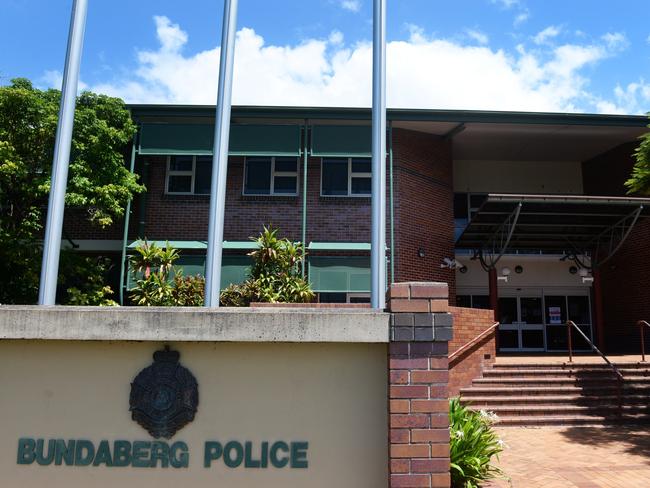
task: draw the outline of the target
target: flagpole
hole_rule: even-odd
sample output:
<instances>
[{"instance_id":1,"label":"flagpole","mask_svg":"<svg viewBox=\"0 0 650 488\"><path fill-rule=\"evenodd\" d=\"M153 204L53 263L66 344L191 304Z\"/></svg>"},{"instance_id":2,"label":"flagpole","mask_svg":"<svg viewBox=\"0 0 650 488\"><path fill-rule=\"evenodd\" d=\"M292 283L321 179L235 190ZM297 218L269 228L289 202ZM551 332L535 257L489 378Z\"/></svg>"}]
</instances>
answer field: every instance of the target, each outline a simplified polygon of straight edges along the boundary
<instances>
[{"instance_id":1,"label":"flagpole","mask_svg":"<svg viewBox=\"0 0 650 488\"><path fill-rule=\"evenodd\" d=\"M226 181L227 171L233 75L234 55L238 0L225 0L222 27L222 35L220 59L220 67L218 83L218 94L216 110L215 130L209 216L208 245L206 264L206 278L204 307L219 307L225 206Z\"/></svg>"},{"instance_id":2,"label":"flagpole","mask_svg":"<svg viewBox=\"0 0 650 488\"><path fill-rule=\"evenodd\" d=\"M385 308L386 278L385 254L386 240L386 0L374 0L373 11L373 81L372 104L372 205L371 211L372 217L371 240L371 302L372 308L379 309Z\"/></svg>"},{"instance_id":3,"label":"flagpole","mask_svg":"<svg viewBox=\"0 0 650 488\"><path fill-rule=\"evenodd\" d=\"M55 305L65 199L77 92L84 35L88 4L88 0L74 0L72 10L62 88L59 116L55 145L44 242L38 301L39 305Z\"/></svg>"}]
</instances>

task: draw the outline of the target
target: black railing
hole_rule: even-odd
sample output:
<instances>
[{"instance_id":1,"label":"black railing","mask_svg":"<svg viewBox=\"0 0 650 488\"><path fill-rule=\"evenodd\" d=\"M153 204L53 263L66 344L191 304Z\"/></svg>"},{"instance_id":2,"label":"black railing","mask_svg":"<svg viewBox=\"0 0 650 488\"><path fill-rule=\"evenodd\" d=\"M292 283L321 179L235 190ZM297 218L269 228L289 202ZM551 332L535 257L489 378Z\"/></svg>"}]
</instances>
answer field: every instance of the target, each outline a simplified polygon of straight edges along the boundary
<instances>
[{"instance_id":1,"label":"black railing","mask_svg":"<svg viewBox=\"0 0 650 488\"><path fill-rule=\"evenodd\" d=\"M589 345L593 351L599 354L602 358L614 372L620 380L624 380L623 376L619 370L595 345L589 338L574 322L569 320L566 324L567 324L567 336L569 356L569 362L573 362L572 334L572 328L576 330Z\"/></svg>"}]
</instances>

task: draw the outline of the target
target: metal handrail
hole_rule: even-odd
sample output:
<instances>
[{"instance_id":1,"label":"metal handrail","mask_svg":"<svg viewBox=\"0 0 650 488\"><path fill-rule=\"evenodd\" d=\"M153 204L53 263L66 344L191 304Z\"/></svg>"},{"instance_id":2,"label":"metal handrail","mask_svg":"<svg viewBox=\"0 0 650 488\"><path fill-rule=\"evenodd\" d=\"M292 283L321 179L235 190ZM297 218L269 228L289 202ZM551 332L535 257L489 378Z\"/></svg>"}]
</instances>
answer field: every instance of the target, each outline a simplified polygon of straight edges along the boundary
<instances>
[{"instance_id":1,"label":"metal handrail","mask_svg":"<svg viewBox=\"0 0 650 488\"><path fill-rule=\"evenodd\" d=\"M468 342L449 355L448 359L450 363L451 362L462 354L469 349L482 340L495 330L501 323L497 322Z\"/></svg>"},{"instance_id":2,"label":"metal handrail","mask_svg":"<svg viewBox=\"0 0 650 488\"><path fill-rule=\"evenodd\" d=\"M590 345L591 349L599 354L614 372L621 381L624 380L623 376L617 367L612 363L609 360L595 345L579 327L572 321L570 320L566 322L567 326L567 333L569 356L569 362L573 362L572 338L571 327L575 328L579 333L587 342Z\"/></svg>"},{"instance_id":3,"label":"metal handrail","mask_svg":"<svg viewBox=\"0 0 650 488\"><path fill-rule=\"evenodd\" d=\"M645 362L645 355L644 334L644 326L650 328L650 323L644 320L639 320L637 323L640 329L641 346L642 356L642 362Z\"/></svg>"}]
</instances>

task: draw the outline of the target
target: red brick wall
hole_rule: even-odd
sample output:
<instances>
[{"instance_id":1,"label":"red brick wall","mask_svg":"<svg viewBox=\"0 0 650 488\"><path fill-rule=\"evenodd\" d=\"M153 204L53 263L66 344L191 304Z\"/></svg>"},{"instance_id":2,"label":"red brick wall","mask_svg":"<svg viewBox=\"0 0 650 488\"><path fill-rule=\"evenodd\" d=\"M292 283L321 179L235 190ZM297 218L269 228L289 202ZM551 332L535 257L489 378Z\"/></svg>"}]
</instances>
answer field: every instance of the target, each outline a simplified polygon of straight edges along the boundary
<instances>
[{"instance_id":1,"label":"red brick wall","mask_svg":"<svg viewBox=\"0 0 650 488\"><path fill-rule=\"evenodd\" d=\"M604 264L601 269L604 315L605 346L606 352L627 352L639 354L640 342L639 332L635 324L640 319L650 320L650 220L639 221L626 242L610 261ZM583 164L583 175L585 194L597 195L626 196L626 189L623 182L630 176L634 162L632 155L637 143L623 144Z\"/></svg>"},{"instance_id":2,"label":"red brick wall","mask_svg":"<svg viewBox=\"0 0 650 488\"><path fill-rule=\"evenodd\" d=\"M450 361L449 370L449 396L456 396L461 388L469 386L474 379L481 377L484 369L494 364L496 352L495 333L489 335L470 349ZM454 321L454 330L453 339L449 344L449 350L450 354L471 341L494 324L493 310L484 310L455 307L449 307Z\"/></svg>"},{"instance_id":3,"label":"red brick wall","mask_svg":"<svg viewBox=\"0 0 650 488\"><path fill-rule=\"evenodd\" d=\"M393 130L394 143L395 213L396 282L417 280L449 283L450 302L455 304L455 274L453 270L440 268L445 257L454 258L454 246L452 148L451 142L430 134L400 129ZM419 248L425 249L425 258L418 257Z\"/></svg>"}]
</instances>

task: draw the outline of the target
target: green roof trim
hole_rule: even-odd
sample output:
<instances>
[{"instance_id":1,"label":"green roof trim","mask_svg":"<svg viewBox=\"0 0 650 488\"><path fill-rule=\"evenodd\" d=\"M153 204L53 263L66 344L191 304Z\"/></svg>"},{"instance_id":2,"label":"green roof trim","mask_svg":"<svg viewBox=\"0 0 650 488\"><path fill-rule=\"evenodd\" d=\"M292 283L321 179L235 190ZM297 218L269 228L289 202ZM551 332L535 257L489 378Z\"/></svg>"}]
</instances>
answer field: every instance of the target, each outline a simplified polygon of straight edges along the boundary
<instances>
[{"instance_id":1,"label":"green roof trim","mask_svg":"<svg viewBox=\"0 0 650 488\"><path fill-rule=\"evenodd\" d=\"M310 242L307 249L314 251L371 251L371 243L362 243L340 242Z\"/></svg>"},{"instance_id":2,"label":"green roof trim","mask_svg":"<svg viewBox=\"0 0 650 488\"><path fill-rule=\"evenodd\" d=\"M372 137L371 126L367 125L316 125L312 127L311 146L311 152L312 156L329 157L372 157Z\"/></svg>"},{"instance_id":3,"label":"green roof trim","mask_svg":"<svg viewBox=\"0 0 650 488\"><path fill-rule=\"evenodd\" d=\"M171 247L178 249L207 250L207 241L164 241L158 240L154 241L148 240L148 244L154 244L159 247L166 247L168 242ZM257 245L251 241L223 241L223 249L234 250L247 250L256 249ZM131 242L128 246L129 249L133 249L139 246L142 241L139 240Z\"/></svg>"}]
</instances>

